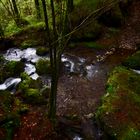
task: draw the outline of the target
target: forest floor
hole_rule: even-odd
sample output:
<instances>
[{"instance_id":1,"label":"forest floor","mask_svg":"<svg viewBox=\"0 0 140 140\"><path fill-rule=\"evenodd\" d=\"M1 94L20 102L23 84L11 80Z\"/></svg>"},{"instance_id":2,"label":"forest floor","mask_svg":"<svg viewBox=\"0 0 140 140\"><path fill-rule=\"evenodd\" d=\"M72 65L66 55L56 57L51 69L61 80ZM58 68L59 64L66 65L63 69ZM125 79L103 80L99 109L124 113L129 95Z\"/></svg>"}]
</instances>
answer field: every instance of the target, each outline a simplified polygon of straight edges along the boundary
<instances>
[{"instance_id":1,"label":"forest floor","mask_svg":"<svg viewBox=\"0 0 140 140\"><path fill-rule=\"evenodd\" d=\"M44 140L44 138L47 140L65 140L73 138L77 135L79 135L79 137L83 137L88 140L95 139L97 140L100 139L99 132L93 122L94 116L96 110L100 104L102 96L105 94L106 84L107 79L109 74L114 67L119 65L130 55L136 51L136 46L140 44L140 0L132 4L129 18L127 19L120 32L119 35L111 40L109 40L105 37L103 37L98 41L104 44L104 43L114 47L107 49L102 49L98 52L96 49L77 46L77 47L66 50L66 53L83 58L85 59L87 64L94 66L94 71L93 76L89 78L83 76L72 74L74 75L61 74L59 81L58 88L57 104L58 108L57 107L58 127L58 133L60 136L57 135L53 129L50 123L46 118L46 112L47 114L46 106L36 107L31 107L30 111L25 115L21 118L22 122L21 127L16 130L16 134L14 136L14 140ZM46 135L46 131L47 132L47 138Z\"/></svg>"}]
</instances>

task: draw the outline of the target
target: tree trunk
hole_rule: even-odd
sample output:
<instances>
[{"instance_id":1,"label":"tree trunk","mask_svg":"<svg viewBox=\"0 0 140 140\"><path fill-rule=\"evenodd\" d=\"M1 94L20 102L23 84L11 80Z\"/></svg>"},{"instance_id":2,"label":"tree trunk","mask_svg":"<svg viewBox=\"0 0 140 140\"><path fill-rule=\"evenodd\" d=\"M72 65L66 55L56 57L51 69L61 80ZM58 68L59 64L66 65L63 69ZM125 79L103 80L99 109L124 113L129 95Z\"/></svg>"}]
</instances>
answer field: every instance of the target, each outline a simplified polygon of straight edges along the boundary
<instances>
[{"instance_id":1,"label":"tree trunk","mask_svg":"<svg viewBox=\"0 0 140 140\"><path fill-rule=\"evenodd\" d=\"M34 0L35 4L36 11L37 15L37 19L40 20L41 19L41 15L40 10L39 0Z\"/></svg>"},{"instance_id":2,"label":"tree trunk","mask_svg":"<svg viewBox=\"0 0 140 140\"><path fill-rule=\"evenodd\" d=\"M53 124L55 124L56 116L56 100L57 84L57 78L58 80L57 76L56 67L54 64L56 63L56 58L55 60L53 59L57 57L55 56L54 58L54 49L51 45L51 41L50 32L48 17L46 6L46 4L45 0L42 0L43 11L44 15L45 22L47 35L48 39L48 43L50 44L48 44L50 51L50 56L51 72L51 91L49 97L49 107L48 116L50 120L51 120Z\"/></svg>"},{"instance_id":3,"label":"tree trunk","mask_svg":"<svg viewBox=\"0 0 140 140\"><path fill-rule=\"evenodd\" d=\"M69 13L73 11L74 7L74 5L73 0L67 0L67 4L68 10Z\"/></svg>"},{"instance_id":4,"label":"tree trunk","mask_svg":"<svg viewBox=\"0 0 140 140\"><path fill-rule=\"evenodd\" d=\"M3 39L4 35L4 32L0 23L0 39Z\"/></svg>"},{"instance_id":5,"label":"tree trunk","mask_svg":"<svg viewBox=\"0 0 140 140\"><path fill-rule=\"evenodd\" d=\"M14 14L16 18L16 20L20 19L19 11L18 10L17 5L15 0L12 0L13 7L14 11Z\"/></svg>"}]
</instances>

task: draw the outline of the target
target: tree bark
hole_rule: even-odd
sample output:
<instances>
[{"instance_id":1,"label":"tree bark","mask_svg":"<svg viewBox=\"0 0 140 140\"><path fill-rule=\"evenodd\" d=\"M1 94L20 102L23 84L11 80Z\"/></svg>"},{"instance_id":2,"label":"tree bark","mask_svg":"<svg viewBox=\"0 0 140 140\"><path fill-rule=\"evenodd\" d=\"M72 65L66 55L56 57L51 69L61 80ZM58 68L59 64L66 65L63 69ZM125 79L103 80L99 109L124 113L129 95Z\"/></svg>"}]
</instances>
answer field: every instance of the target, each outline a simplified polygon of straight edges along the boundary
<instances>
[{"instance_id":1,"label":"tree bark","mask_svg":"<svg viewBox=\"0 0 140 140\"><path fill-rule=\"evenodd\" d=\"M74 5L73 0L67 0L67 2L68 12L71 13L73 11L74 7Z\"/></svg>"},{"instance_id":2,"label":"tree bark","mask_svg":"<svg viewBox=\"0 0 140 140\"><path fill-rule=\"evenodd\" d=\"M18 10L17 5L15 0L12 0L13 7L15 16L16 16L16 19L20 19L19 11Z\"/></svg>"},{"instance_id":3,"label":"tree bark","mask_svg":"<svg viewBox=\"0 0 140 140\"><path fill-rule=\"evenodd\" d=\"M36 12L38 21L39 20L41 19L41 15L40 10L39 0L34 0L35 4Z\"/></svg>"}]
</instances>

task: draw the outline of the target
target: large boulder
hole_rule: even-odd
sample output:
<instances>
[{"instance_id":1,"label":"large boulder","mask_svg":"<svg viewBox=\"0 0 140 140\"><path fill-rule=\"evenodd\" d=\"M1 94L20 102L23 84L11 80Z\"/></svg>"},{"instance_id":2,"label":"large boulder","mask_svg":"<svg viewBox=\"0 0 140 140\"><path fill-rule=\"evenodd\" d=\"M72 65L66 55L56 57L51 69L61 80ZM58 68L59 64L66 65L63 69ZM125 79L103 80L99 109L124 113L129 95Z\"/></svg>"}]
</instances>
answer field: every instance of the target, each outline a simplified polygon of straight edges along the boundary
<instances>
[{"instance_id":1,"label":"large boulder","mask_svg":"<svg viewBox=\"0 0 140 140\"><path fill-rule=\"evenodd\" d=\"M103 98L101 107L99 107L97 113L96 112L96 117L101 126L105 133L109 135L111 139L112 138L118 140L139 140L140 136L140 85L140 75L123 67L117 67L110 75L110 76L107 83L107 93Z\"/></svg>"}]
</instances>

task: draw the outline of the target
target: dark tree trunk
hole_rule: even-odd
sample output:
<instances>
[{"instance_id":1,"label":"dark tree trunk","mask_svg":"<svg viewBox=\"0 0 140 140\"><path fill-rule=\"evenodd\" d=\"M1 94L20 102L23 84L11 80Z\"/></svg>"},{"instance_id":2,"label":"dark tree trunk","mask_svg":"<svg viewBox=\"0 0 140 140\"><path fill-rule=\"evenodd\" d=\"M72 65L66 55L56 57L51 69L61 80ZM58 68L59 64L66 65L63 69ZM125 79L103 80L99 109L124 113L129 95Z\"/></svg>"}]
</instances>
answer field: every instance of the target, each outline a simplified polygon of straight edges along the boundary
<instances>
[{"instance_id":1,"label":"dark tree trunk","mask_svg":"<svg viewBox=\"0 0 140 140\"><path fill-rule=\"evenodd\" d=\"M67 4L68 10L69 13L73 11L74 7L74 5L73 0L67 0Z\"/></svg>"},{"instance_id":2,"label":"dark tree trunk","mask_svg":"<svg viewBox=\"0 0 140 140\"><path fill-rule=\"evenodd\" d=\"M36 11L37 15L37 19L40 20L41 19L41 15L40 10L39 0L34 0L35 4Z\"/></svg>"},{"instance_id":3,"label":"dark tree trunk","mask_svg":"<svg viewBox=\"0 0 140 140\"><path fill-rule=\"evenodd\" d=\"M4 36L4 32L0 23L0 38L1 40Z\"/></svg>"},{"instance_id":4,"label":"dark tree trunk","mask_svg":"<svg viewBox=\"0 0 140 140\"><path fill-rule=\"evenodd\" d=\"M42 0L42 4L44 15L45 22L47 35L48 39L48 43L49 43L48 45L50 49L50 56L51 72L51 91L49 97L49 109L48 116L49 118L52 122L53 123L55 124L56 114L56 101L57 85L57 79L58 81L57 74L57 66L55 66L56 62L56 52L54 51L55 49L51 46L51 42L52 38L50 36L50 31L48 21L48 16L46 7L46 3L45 0Z\"/></svg>"}]
</instances>

